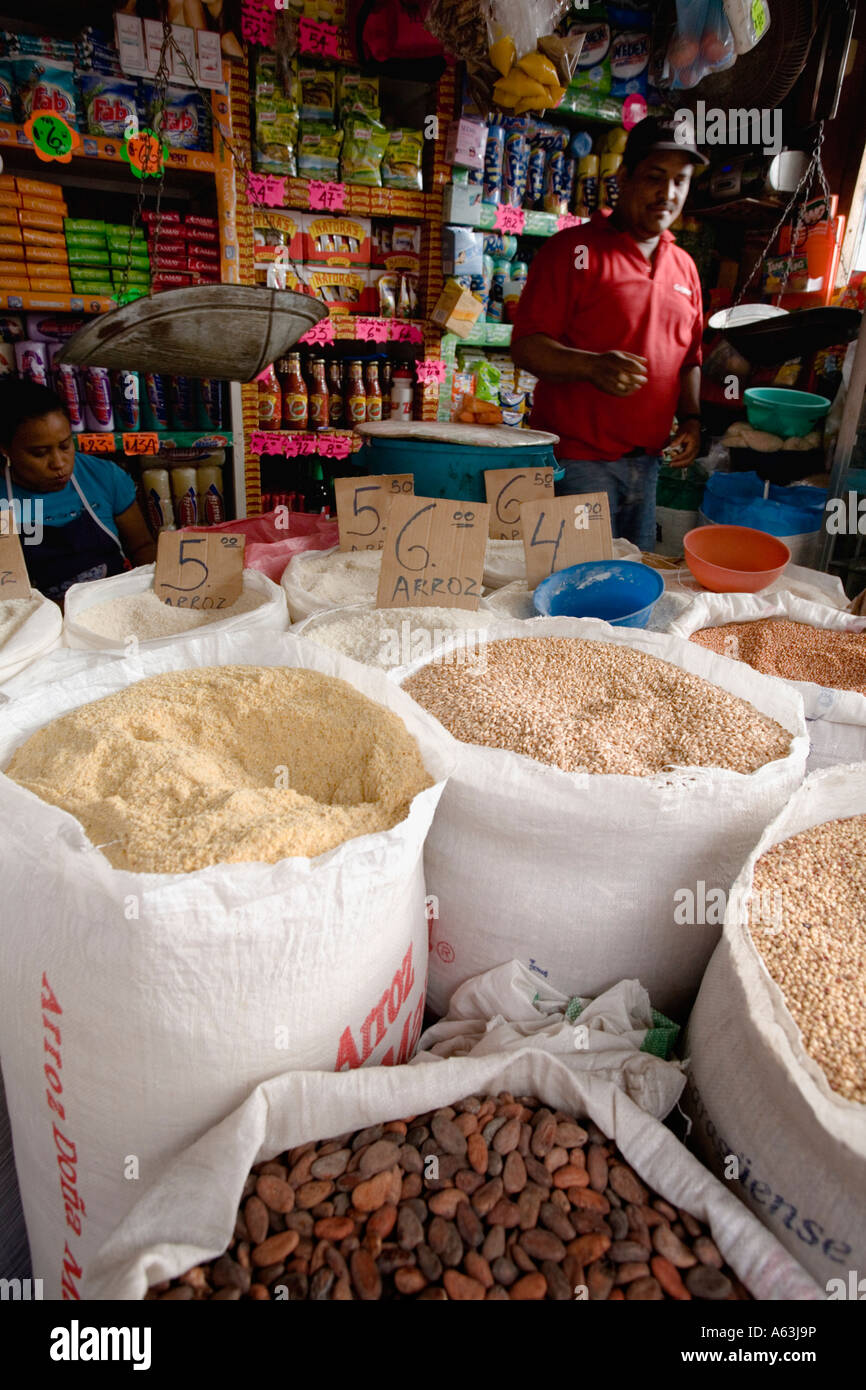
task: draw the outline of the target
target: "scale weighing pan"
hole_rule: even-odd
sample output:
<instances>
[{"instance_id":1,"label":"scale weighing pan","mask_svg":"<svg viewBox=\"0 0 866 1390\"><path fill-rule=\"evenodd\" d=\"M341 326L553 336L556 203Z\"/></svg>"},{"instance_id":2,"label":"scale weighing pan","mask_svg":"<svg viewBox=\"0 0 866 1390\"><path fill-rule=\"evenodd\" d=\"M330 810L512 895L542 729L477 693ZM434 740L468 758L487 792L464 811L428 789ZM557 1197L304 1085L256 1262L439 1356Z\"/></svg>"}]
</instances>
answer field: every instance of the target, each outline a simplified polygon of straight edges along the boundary
<instances>
[{"instance_id":1,"label":"scale weighing pan","mask_svg":"<svg viewBox=\"0 0 866 1390\"><path fill-rule=\"evenodd\" d=\"M770 366L797 357L807 357L826 348L853 340L859 329L861 315L859 310L829 306L804 309L751 322L716 324L711 320L710 327L718 326L732 346L753 366Z\"/></svg>"},{"instance_id":2,"label":"scale weighing pan","mask_svg":"<svg viewBox=\"0 0 866 1390\"><path fill-rule=\"evenodd\" d=\"M64 365L93 366L242 382L252 382L267 366L286 354L310 328L329 314L326 306L311 296L292 291L224 284L195 286L165 291L154 297L143 297L92 320L70 337L55 360Z\"/></svg>"}]
</instances>

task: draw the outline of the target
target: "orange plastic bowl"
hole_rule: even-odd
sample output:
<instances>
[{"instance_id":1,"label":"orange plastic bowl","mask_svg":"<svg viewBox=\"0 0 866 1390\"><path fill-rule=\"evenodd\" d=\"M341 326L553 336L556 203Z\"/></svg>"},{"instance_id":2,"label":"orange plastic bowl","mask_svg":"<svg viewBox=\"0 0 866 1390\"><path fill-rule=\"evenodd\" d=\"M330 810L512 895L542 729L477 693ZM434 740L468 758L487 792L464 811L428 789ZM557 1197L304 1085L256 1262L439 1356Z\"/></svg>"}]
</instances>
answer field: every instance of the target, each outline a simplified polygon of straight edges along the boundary
<instances>
[{"instance_id":1,"label":"orange plastic bowl","mask_svg":"<svg viewBox=\"0 0 866 1390\"><path fill-rule=\"evenodd\" d=\"M693 576L704 588L713 592L760 592L780 577L792 557L789 548L778 538L755 529L732 525L711 525L694 529L685 535L683 543L686 562Z\"/></svg>"}]
</instances>

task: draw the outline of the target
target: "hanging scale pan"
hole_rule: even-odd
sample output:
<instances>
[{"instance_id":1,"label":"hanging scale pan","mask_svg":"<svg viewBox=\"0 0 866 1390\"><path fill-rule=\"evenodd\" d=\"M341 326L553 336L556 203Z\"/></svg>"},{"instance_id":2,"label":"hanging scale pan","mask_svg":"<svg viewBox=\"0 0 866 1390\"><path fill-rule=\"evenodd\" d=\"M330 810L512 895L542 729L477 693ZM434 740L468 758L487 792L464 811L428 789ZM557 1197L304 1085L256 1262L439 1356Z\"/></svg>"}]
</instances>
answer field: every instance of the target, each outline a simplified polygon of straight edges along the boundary
<instances>
[{"instance_id":1,"label":"hanging scale pan","mask_svg":"<svg viewBox=\"0 0 866 1390\"><path fill-rule=\"evenodd\" d=\"M254 380L270 363L285 355L313 325L328 315L327 307L313 297L293 291L227 284L210 284L165 291L153 297L140 298L86 324L69 339L56 360L63 365L92 366L247 382Z\"/></svg>"}]
</instances>

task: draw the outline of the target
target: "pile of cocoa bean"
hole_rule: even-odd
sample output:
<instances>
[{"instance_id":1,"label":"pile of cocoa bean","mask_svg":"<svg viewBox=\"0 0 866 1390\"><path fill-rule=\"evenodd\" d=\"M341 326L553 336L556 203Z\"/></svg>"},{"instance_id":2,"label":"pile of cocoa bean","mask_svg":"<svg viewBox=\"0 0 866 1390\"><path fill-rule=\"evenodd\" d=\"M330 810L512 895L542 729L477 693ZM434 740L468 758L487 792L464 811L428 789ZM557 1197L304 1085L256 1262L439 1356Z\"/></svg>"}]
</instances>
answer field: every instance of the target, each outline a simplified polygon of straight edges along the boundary
<instances>
[{"instance_id":1,"label":"pile of cocoa bean","mask_svg":"<svg viewBox=\"0 0 866 1390\"><path fill-rule=\"evenodd\" d=\"M496 1097L471 1097L436 1111L299 1146L254 1167L244 1185L232 1243L224 1255L148 1289L147 1300L347 1300L410 1299L474 1301L601 1300L739 1300L751 1297L723 1260L705 1225L649 1190L597 1126L544 1106L538 1099L502 1092Z\"/></svg>"}]
</instances>

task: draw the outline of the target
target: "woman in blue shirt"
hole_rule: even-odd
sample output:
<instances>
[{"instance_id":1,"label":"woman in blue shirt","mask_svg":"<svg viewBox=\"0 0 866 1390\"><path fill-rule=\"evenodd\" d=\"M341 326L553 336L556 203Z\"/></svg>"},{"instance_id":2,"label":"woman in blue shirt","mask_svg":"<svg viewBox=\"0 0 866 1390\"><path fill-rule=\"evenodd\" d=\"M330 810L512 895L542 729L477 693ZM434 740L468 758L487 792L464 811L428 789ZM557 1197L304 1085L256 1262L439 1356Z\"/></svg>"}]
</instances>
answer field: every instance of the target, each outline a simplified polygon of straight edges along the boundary
<instances>
[{"instance_id":1,"label":"woman in blue shirt","mask_svg":"<svg viewBox=\"0 0 866 1390\"><path fill-rule=\"evenodd\" d=\"M52 391L33 382L5 379L0 394L0 446L6 456L5 487L0 486L0 507L15 511L20 503L22 517L34 516L36 525L27 527L22 550L32 586L48 597L61 602L70 585L112 575L155 560L156 546L137 501L133 480L112 461L76 453L69 416L60 398Z\"/></svg>"}]
</instances>

